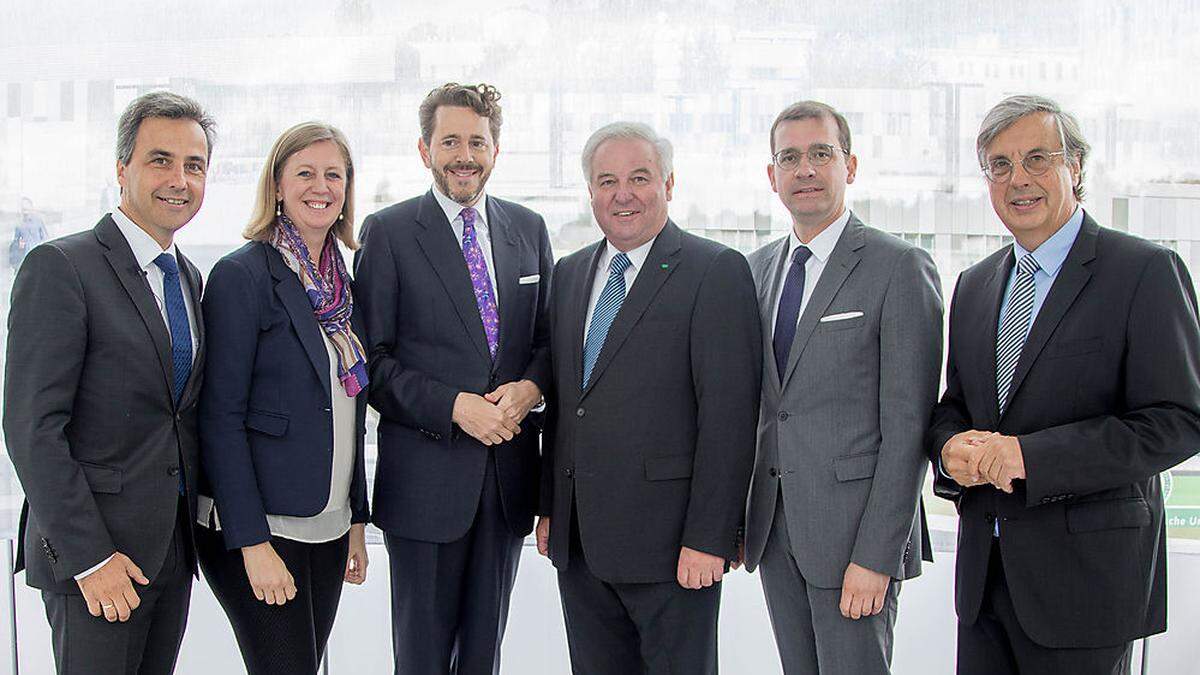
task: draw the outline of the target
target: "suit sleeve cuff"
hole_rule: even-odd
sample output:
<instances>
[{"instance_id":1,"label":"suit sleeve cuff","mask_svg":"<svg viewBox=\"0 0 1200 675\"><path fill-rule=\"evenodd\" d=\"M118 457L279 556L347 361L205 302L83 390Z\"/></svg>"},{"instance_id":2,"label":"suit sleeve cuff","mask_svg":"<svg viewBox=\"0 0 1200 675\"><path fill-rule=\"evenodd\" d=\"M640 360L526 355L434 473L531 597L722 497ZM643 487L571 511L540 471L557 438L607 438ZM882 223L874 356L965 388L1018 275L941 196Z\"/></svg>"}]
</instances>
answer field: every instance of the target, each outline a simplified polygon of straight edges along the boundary
<instances>
[{"instance_id":1,"label":"suit sleeve cuff","mask_svg":"<svg viewBox=\"0 0 1200 675\"><path fill-rule=\"evenodd\" d=\"M74 578L77 582L80 581L94 573L100 569L115 557L116 553L114 552L102 561L82 572L74 576Z\"/></svg>"}]
</instances>

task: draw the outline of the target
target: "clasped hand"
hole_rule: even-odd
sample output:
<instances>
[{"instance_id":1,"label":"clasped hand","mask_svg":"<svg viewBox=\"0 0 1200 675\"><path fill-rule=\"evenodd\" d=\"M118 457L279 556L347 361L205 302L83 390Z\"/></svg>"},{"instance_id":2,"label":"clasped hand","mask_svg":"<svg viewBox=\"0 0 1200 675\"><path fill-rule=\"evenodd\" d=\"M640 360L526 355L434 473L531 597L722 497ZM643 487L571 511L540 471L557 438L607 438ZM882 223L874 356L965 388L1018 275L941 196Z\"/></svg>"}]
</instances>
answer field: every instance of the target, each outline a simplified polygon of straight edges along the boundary
<instances>
[{"instance_id":1,"label":"clasped hand","mask_svg":"<svg viewBox=\"0 0 1200 675\"><path fill-rule=\"evenodd\" d=\"M1021 446L1017 437L975 430L970 430L956 434L948 440L941 450L942 469L956 482L966 488L989 483L1007 493L1013 492L1013 480L1026 478L1025 468Z\"/></svg>"},{"instance_id":2,"label":"clasped hand","mask_svg":"<svg viewBox=\"0 0 1200 675\"><path fill-rule=\"evenodd\" d=\"M511 440L521 432L520 424L528 413L541 399L542 395L536 384L527 379L503 384L483 396L467 392L460 392L455 400L451 420L465 432L485 445L494 445Z\"/></svg>"}]
</instances>

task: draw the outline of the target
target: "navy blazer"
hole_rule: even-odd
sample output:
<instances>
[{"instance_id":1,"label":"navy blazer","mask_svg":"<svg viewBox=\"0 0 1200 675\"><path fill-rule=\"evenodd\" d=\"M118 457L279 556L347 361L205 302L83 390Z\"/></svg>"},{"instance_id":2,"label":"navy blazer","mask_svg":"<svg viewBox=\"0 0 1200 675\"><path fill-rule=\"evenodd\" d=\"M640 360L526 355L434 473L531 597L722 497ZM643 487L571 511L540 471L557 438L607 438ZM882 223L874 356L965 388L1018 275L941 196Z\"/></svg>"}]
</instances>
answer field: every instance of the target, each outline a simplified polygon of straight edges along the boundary
<instances>
[{"instance_id":1,"label":"navy blazer","mask_svg":"<svg viewBox=\"0 0 1200 675\"><path fill-rule=\"evenodd\" d=\"M461 245L431 191L373 214L365 219L362 254L356 272L355 291L369 330L371 404L379 413L379 453L374 490L374 523L388 533L422 541L449 542L464 536L476 516L489 456L493 456L505 519L513 535L525 536L532 528L538 490L539 434L537 415L527 415L516 438L489 449L451 423L454 400L461 391L483 394L506 382L529 378L545 393L550 379L547 309L553 258L543 217L522 206L489 196L486 205L498 291L500 327L498 351L492 360Z\"/></svg>"},{"instance_id":2,"label":"navy blazer","mask_svg":"<svg viewBox=\"0 0 1200 675\"><path fill-rule=\"evenodd\" d=\"M271 245L258 241L249 243L216 262L203 301L206 332L209 342L204 375L211 378L201 394L199 417L202 476L201 493L213 495L226 545L230 550L270 540L266 514L307 517L320 513L328 502L332 472L333 430L330 391L330 367L324 337L300 280ZM356 397L355 460L350 493L353 523L369 521L363 452L366 391ZM352 326L361 341L366 334L358 311L352 315Z\"/></svg>"}]
</instances>

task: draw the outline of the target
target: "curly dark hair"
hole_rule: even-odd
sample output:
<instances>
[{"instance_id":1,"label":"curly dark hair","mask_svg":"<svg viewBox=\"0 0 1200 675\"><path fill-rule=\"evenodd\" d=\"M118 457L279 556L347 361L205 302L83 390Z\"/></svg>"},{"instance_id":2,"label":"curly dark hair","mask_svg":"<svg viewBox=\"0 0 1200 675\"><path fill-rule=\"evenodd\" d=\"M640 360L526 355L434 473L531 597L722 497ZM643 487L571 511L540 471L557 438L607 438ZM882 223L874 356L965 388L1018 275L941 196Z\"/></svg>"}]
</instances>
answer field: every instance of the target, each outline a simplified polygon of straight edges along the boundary
<instances>
[{"instance_id":1,"label":"curly dark hair","mask_svg":"<svg viewBox=\"0 0 1200 675\"><path fill-rule=\"evenodd\" d=\"M464 85L452 82L433 89L422 102L419 108L419 120L422 138L427 146L431 143L436 111L441 106L452 106L469 108L479 115L488 119L493 142L498 142L499 133L502 122L501 108L499 102L502 94L494 87L484 83L473 85Z\"/></svg>"}]
</instances>

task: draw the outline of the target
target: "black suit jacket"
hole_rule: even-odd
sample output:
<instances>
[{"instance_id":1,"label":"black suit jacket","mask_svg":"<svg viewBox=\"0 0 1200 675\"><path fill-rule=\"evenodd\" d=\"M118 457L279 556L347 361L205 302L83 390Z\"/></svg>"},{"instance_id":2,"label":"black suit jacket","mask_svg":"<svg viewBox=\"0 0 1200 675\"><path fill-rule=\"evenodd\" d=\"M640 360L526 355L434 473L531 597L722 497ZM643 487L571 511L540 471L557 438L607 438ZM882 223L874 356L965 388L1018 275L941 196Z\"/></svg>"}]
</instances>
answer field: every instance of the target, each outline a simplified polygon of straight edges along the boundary
<instances>
[{"instance_id":1,"label":"black suit jacket","mask_svg":"<svg viewBox=\"0 0 1200 675\"><path fill-rule=\"evenodd\" d=\"M582 346L595 269L606 244L603 240L562 259L556 266L551 308L554 384L544 451L541 514L551 516L550 555L557 568L568 567L573 505L576 511L581 542L591 572L610 583L675 581L681 545L728 559L735 557L753 462L761 376L762 345L755 288L748 264L741 254L720 244L682 231L670 220L658 236L610 328L587 387L582 389Z\"/></svg>"},{"instance_id":2,"label":"black suit jacket","mask_svg":"<svg viewBox=\"0 0 1200 675\"><path fill-rule=\"evenodd\" d=\"M451 423L454 400L461 391L483 394L506 382L529 378L545 393L549 383L549 341L546 314L553 261L548 232L541 216L514 203L488 196L487 213L499 300L500 333L497 355L492 361L461 246L432 191L370 215L364 222L365 241L357 268L355 296L366 320L370 354L370 404L380 412L379 451L373 502L373 520L384 531L408 538L443 543L463 537L475 517L489 452L494 453L505 519L515 536L529 533L536 508L539 429L533 414L522 423L522 434L490 450Z\"/></svg>"},{"instance_id":3,"label":"black suit jacket","mask_svg":"<svg viewBox=\"0 0 1200 675\"><path fill-rule=\"evenodd\" d=\"M324 336L302 284L273 245L253 241L221 259L213 268L204 298L204 317L209 339L204 390L200 399L201 459L205 470L200 491L215 498L220 526L227 548L234 549L267 541L272 537L265 515L312 516L324 510L330 496L333 455L333 426L329 359ZM365 523L369 519L363 453L366 392L357 395L354 438L355 458L350 494L353 523ZM350 321L360 340L366 339L360 309L356 305Z\"/></svg>"},{"instance_id":4,"label":"black suit jacket","mask_svg":"<svg viewBox=\"0 0 1200 675\"><path fill-rule=\"evenodd\" d=\"M200 347L178 408L172 399L172 361L169 330L131 249L112 218L106 215L93 230L73 234L38 246L26 258L13 285L5 376L4 428L8 450L27 498L20 523L22 547L18 552L18 570L24 565L30 586L60 593L80 593L73 578L117 550L129 556L152 581L159 572L175 527L182 459L190 513L194 516L197 457L196 405L203 371L204 339L200 300L201 279L197 268L180 255L180 267L186 276L196 319Z\"/></svg>"},{"instance_id":5,"label":"black suit jacket","mask_svg":"<svg viewBox=\"0 0 1200 675\"><path fill-rule=\"evenodd\" d=\"M999 415L995 379L995 347L1000 305L1014 261L1011 246L997 252L962 273L951 305L947 389L934 414L930 453L935 462L950 436L966 429L994 430L1019 438L1028 479L1016 482L1011 496L986 485L964 490L938 475L939 493L956 495L960 516L955 600L960 622L974 623L982 600L995 518L1000 520L1000 548L1014 609L1026 633L1040 645L1057 648L1109 646L1165 630L1166 606L1164 505L1158 474L1194 454L1200 445L1200 343L1196 301L1189 273L1177 254L1139 238L1102 228L1085 214L1083 226L1030 330L1017 365L1004 416Z\"/></svg>"}]
</instances>

